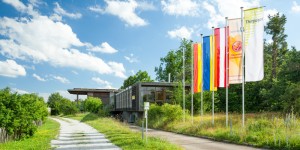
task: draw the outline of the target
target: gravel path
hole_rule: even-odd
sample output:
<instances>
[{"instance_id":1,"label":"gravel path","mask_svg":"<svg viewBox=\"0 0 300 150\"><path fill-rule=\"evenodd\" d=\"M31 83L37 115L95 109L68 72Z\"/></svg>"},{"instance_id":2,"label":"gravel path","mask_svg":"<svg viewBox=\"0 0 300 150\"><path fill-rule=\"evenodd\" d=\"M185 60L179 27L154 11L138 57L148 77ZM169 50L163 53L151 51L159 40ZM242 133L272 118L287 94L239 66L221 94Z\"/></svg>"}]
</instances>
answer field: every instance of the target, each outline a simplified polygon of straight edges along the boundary
<instances>
[{"instance_id":1,"label":"gravel path","mask_svg":"<svg viewBox=\"0 0 300 150\"><path fill-rule=\"evenodd\" d=\"M122 149L118 147L113 144L107 139L106 139L104 135L98 132L97 130L86 124L78 121L76 120L65 118L51 118L54 120L60 123L60 132L59 136L56 140L52 140L51 143L52 148L58 150L86 150L93 149L110 150L120 150Z\"/></svg>"},{"instance_id":2,"label":"gravel path","mask_svg":"<svg viewBox=\"0 0 300 150\"><path fill-rule=\"evenodd\" d=\"M158 137L162 139L164 139L174 144L176 144L182 147L187 150L259 150L259 148L256 148L242 145L238 145L229 143L219 142L207 139L196 137L179 134L158 130L152 129L148 129L148 135L151 136ZM141 132L141 128L137 126L132 125L128 126L134 131L139 132Z\"/></svg>"}]
</instances>

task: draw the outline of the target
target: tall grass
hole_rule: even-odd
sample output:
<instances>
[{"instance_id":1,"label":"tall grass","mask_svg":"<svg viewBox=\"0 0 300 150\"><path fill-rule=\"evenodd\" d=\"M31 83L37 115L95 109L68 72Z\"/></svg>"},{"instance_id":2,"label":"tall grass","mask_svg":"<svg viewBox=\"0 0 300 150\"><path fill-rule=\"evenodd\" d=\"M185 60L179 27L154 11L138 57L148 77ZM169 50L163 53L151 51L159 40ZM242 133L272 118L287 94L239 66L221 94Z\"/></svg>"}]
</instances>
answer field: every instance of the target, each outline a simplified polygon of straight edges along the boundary
<instances>
[{"instance_id":1,"label":"tall grass","mask_svg":"<svg viewBox=\"0 0 300 150\"><path fill-rule=\"evenodd\" d=\"M51 149L50 141L55 138L58 134L59 130L59 123L50 119L47 119L43 125L39 127L38 128L36 133L31 137L17 141L10 141L6 143L1 143L0 145L0 149L7 150L46 150Z\"/></svg>"},{"instance_id":2,"label":"tall grass","mask_svg":"<svg viewBox=\"0 0 300 150\"><path fill-rule=\"evenodd\" d=\"M214 125L212 125L212 118L211 114L207 114L203 116L195 116L193 124L192 121L191 116L186 117L186 121L184 123L181 118L166 124L163 122L156 122L155 124L150 122L149 127L157 128L173 132L181 133L196 136L204 137L208 137L217 140L224 140L229 141L234 143L245 144L249 144L254 146L271 148L278 149L300 149L300 119L297 119L295 115L291 114L285 115L281 115L278 113L255 113L246 115L245 127L242 127L242 118L240 114L231 114L229 118L229 124L226 129L226 121L225 114L215 114L214 121ZM158 120L164 120L163 118Z\"/></svg>"},{"instance_id":3,"label":"tall grass","mask_svg":"<svg viewBox=\"0 0 300 150\"><path fill-rule=\"evenodd\" d=\"M100 132L106 135L106 139L107 138L113 143L125 150L143 150L141 149L150 150L174 150L181 149L180 147L173 145L166 141L156 138L152 137L148 137L147 143L141 138L141 134L134 132L131 131L128 126L112 118L107 118L99 117L96 115L91 113L89 114L79 114L75 116L69 116L67 117L75 119L86 123L98 130Z\"/></svg>"}]
</instances>

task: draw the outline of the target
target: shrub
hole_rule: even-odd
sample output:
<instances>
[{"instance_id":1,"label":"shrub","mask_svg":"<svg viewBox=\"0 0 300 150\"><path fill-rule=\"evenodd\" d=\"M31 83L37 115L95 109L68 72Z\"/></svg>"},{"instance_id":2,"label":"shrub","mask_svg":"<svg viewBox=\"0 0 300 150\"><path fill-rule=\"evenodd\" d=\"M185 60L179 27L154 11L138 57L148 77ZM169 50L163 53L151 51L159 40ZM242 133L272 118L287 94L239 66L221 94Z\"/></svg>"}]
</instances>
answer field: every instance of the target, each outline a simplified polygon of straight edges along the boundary
<instances>
[{"instance_id":1,"label":"shrub","mask_svg":"<svg viewBox=\"0 0 300 150\"><path fill-rule=\"evenodd\" d=\"M37 125L40 125L45 119L48 114L46 105L43 98L39 97L35 94L25 94L21 95L17 93L12 93L9 88L4 88L6 89L0 90L0 127L2 131L1 136L6 138L1 139L5 141L8 139L20 139L28 137L33 135L37 129Z\"/></svg>"},{"instance_id":2,"label":"shrub","mask_svg":"<svg viewBox=\"0 0 300 150\"><path fill-rule=\"evenodd\" d=\"M182 110L180 105L173 105L166 103L162 106L159 106L155 104L151 104L148 114L149 125L153 127L157 127L164 126L173 121L175 121L182 118L183 110Z\"/></svg>"},{"instance_id":3,"label":"shrub","mask_svg":"<svg viewBox=\"0 0 300 150\"><path fill-rule=\"evenodd\" d=\"M102 105L102 102L100 98L90 97L88 97L84 102L84 106L85 110L90 112L97 113L98 113L98 112Z\"/></svg>"},{"instance_id":4,"label":"shrub","mask_svg":"<svg viewBox=\"0 0 300 150\"><path fill-rule=\"evenodd\" d=\"M103 106L102 110L101 107L98 111L97 115L101 117L106 117L110 115L110 111L112 110L112 106L110 105L105 105L107 106Z\"/></svg>"},{"instance_id":5,"label":"shrub","mask_svg":"<svg viewBox=\"0 0 300 150\"><path fill-rule=\"evenodd\" d=\"M78 111L79 113L79 110L76 105L75 102L72 102L68 100L66 101L65 101L64 105L61 105L61 112L65 115L73 115L77 113Z\"/></svg>"},{"instance_id":6,"label":"shrub","mask_svg":"<svg viewBox=\"0 0 300 150\"><path fill-rule=\"evenodd\" d=\"M67 115L75 114L75 113L79 112L79 110L76 105L75 102L72 102L68 99L63 97L58 93L53 93L49 96L48 101L48 105L51 109L51 115L58 115L62 114Z\"/></svg>"}]
</instances>

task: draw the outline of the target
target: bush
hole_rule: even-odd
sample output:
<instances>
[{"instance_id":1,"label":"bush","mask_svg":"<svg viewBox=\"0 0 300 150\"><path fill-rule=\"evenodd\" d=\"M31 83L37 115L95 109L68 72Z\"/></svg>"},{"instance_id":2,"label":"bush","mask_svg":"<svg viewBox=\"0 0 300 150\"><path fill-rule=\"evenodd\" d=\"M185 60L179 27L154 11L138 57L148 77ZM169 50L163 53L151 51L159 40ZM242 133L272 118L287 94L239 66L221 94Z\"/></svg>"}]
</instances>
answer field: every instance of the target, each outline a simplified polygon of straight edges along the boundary
<instances>
[{"instance_id":1,"label":"bush","mask_svg":"<svg viewBox=\"0 0 300 150\"><path fill-rule=\"evenodd\" d=\"M88 97L84 102L84 106L85 110L90 112L97 113L98 113L98 112L102 105L102 102L100 98L90 97Z\"/></svg>"},{"instance_id":2,"label":"bush","mask_svg":"<svg viewBox=\"0 0 300 150\"><path fill-rule=\"evenodd\" d=\"M287 113L294 113L298 115L300 115L300 82L296 84L292 83L286 88L285 92L281 97L281 98L284 103L284 112Z\"/></svg>"},{"instance_id":3,"label":"bush","mask_svg":"<svg viewBox=\"0 0 300 150\"><path fill-rule=\"evenodd\" d=\"M63 105L62 104L60 109L61 111L64 115L72 115L77 113L78 111L79 113L79 110L76 105L75 102L71 102L70 100L67 100Z\"/></svg>"},{"instance_id":4,"label":"bush","mask_svg":"<svg viewBox=\"0 0 300 150\"><path fill-rule=\"evenodd\" d=\"M105 105L107 106L103 106L102 109L99 109L97 115L101 117L106 117L110 115L110 111L112 110L112 106L110 105Z\"/></svg>"},{"instance_id":5,"label":"bush","mask_svg":"<svg viewBox=\"0 0 300 150\"><path fill-rule=\"evenodd\" d=\"M182 118L183 110L182 110L180 105L172 105L170 104L166 103L162 106L159 106L155 104L151 104L148 114L149 126L156 127L164 126L173 121L175 121Z\"/></svg>"},{"instance_id":6,"label":"bush","mask_svg":"<svg viewBox=\"0 0 300 150\"><path fill-rule=\"evenodd\" d=\"M74 114L80 111L79 110L77 107L75 102L72 102L68 99L63 97L58 93L53 93L49 96L48 101L48 105L51 109L51 115L59 115L61 114L68 115Z\"/></svg>"},{"instance_id":7,"label":"bush","mask_svg":"<svg viewBox=\"0 0 300 150\"><path fill-rule=\"evenodd\" d=\"M28 137L33 135L37 129L37 125L40 125L45 119L48 114L47 108L45 103L42 97L39 97L35 94L23 94L23 95L16 93L11 93L10 88L6 88L0 91L0 127L2 131L1 136L6 138L1 139L5 141L8 139L20 139Z\"/></svg>"}]
</instances>

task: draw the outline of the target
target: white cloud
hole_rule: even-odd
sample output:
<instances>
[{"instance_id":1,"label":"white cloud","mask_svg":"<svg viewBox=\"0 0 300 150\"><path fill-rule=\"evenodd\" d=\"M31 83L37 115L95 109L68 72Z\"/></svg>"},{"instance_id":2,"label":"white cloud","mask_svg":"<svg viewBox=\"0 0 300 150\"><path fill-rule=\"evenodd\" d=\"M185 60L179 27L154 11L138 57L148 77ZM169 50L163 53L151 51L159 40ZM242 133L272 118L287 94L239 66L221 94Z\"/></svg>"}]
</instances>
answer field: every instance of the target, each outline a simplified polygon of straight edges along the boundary
<instances>
[{"instance_id":1,"label":"white cloud","mask_svg":"<svg viewBox=\"0 0 300 150\"><path fill-rule=\"evenodd\" d=\"M233 1L227 0L214 0L210 1L206 1L202 2L202 6L204 10L207 10L204 12L208 12L209 18L208 22L206 27L210 29L212 27L218 27L225 24L225 17L232 18L240 18L241 11L240 7L242 7L245 9L259 6L259 0L251 0L253 1L247 0L237 0Z\"/></svg>"},{"instance_id":2,"label":"white cloud","mask_svg":"<svg viewBox=\"0 0 300 150\"><path fill-rule=\"evenodd\" d=\"M72 72L73 74L78 75L78 72L77 72L73 70Z\"/></svg>"},{"instance_id":3,"label":"white cloud","mask_svg":"<svg viewBox=\"0 0 300 150\"><path fill-rule=\"evenodd\" d=\"M29 0L30 4L31 4L36 7L38 7L38 6L43 4L47 5L44 1L40 0Z\"/></svg>"},{"instance_id":4,"label":"white cloud","mask_svg":"<svg viewBox=\"0 0 300 150\"><path fill-rule=\"evenodd\" d=\"M87 49L88 50L96 52L109 53L114 53L118 52L116 49L111 46L106 42L103 42L102 44L98 46L94 46L89 43L86 43Z\"/></svg>"},{"instance_id":5,"label":"white cloud","mask_svg":"<svg viewBox=\"0 0 300 150\"><path fill-rule=\"evenodd\" d=\"M300 5L295 1L293 1L293 5L291 9L292 11L292 12L296 13L300 13Z\"/></svg>"},{"instance_id":6,"label":"white cloud","mask_svg":"<svg viewBox=\"0 0 300 150\"><path fill-rule=\"evenodd\" d=\"M26 12L27 8L23 3L18 0L3 0L3 2L9 4L19 11L22 12Z\"/></svg>"},{"instance_id":7,"label":"white cloud","mask_svg":"<svg viewBox=\"0 0 300 150\"><path fill-rule=\"evenodd\" d=\"M103 14L104 13L106 12L98 5L94 5L96 6L92 6L88 7L88 9L94 12Z\"/></svg>"},{"instance_id":8,"label":"white cloud","mask_svg":"<svg viewBox=\"0 0 300 150\"><path fill-rule=\"evenodd\" d=\"M116 1L105 0L105 1L107 5L104 9L99 6L98 5L89 7L88 9L94 12L100 13L103 14L110 14L116 16L120 19L126 23L126 25L133 26L144 26L148 24L145 20L139 17L135 12L138 7L138 3L135 0L123 1L116 0Z\"/></svg>"},{"instance_id":9,"label":"white cloud","mask_svg":"<svg viewBox=\"0 0 300 150\"><path fill-rule=\"evenodd\" d=\"M61 82L62 83L67 84L71 82L67 79L67 78L59 76L53 76L53 78Z\"/></svg>"},{"instance_id":10,"label":"white cloud","mask_svg":"<svg viewBox=\"0 0 300 150\"><path fill-rule=\"evenodd\" d=\"M31 66L25 65L22 66L27 69L35 70L35 66L33 65Z\"/></svg>"},{"instance_id":11,"label":"white cloud","mask_svg":"<svg viewBox=\"0 0 300 150\"><path fill-rule=\"evenodd\" d=\"M20 76L25 76L26 74L25 68L22 66L18 64L13 60L8 59L5 61L0 61L0 74L1 76L12 77L14 78Z\"/></svg>"},{"instance_id":12,"label":"white cloud","mask_svg":"<svg viewBox=\"0 0 300 150\"><path fill-rule=\"evenodd\" d=\"M138 7L136 7L142 10L156 10L156 7L151 3L149 3L145 1L137 1Z\"/></svg>"},{"instance_id":13,"label":"white cloud","mask_svg":"<svg viewBox=\"0 0 300 150\"><path fill-rule=\"evenodd\" d=\"M19 94L29 94L30 92L16 88L12 88L12 90L11 88L12 92L17 92Z\"/></svg>"},{"instance_id":14,"label":"white cloud","mask_svg":"<svg viewBox=\"0 0 300 150\"><path fill-rule=\"evenodd\" d=\"M193 32L193 29L192 28L188 28L184 26L181 27L176 29L175 29L171 31L168 31L168 34L170 38L178 38L183 39L181 38L191 39L191 36Z\"/></svg>"},{"instance_id":15,"label":"white cloud","mask_svg":"<svg viewBox=\"0 0 300 150\"><path fill-rule=\"evenodd\" d=\"M131 54L128 56L124 56L125 59L131 63L139 62L138 61L138 59L133 55L135 54Z\"/></svg>"},{"instance_id":16,"label":"white cloud","mask_svg":"<svg viewBox=\"0 0 300 150\"><path fill-rule=\"evenodd\" d=\"M200 9L199 6L200 6L196 1L190 0L162 0L161 3L163 12L170 15L181 16L198 16L199 14L198 10Z\"/></svg>"},{"instance_id":17,"label":"white cloud","mask_svg":"<svg viewBox=\"0 0 300 150\"><path fill-rule=\"evenodd\" d=\"M122 78L126 78L126 77L125 73L124 75L125 69L122 63L112 62L108 62L108 64L112 70L114 70L115 77L116 76Z\"/></svg>"},{"instance_id":18,"label":"white cloud","mask_svg":"<svg viewBox=\"0 0 300 150\"><path fill-rule=\"evenodd\" d=\"M107 81L101 79L97 77L93 77L92 80L96 82L97 84L102 85L104 86L102 87L101 88L113 89L112 88L111 83Z\"/></svg>"},{"instance_id":19,"label":"white cloud","mask_svg":"<svg viewBox=\"0 0 300 150\"><path fill-rule=\"evenodd\" d=\"M62 21L62 16L61 16L57 14L52 14L49 18L54 21L60 21L58 22Z\"/></svg>"},{"instance_id":20,"label":"white cloud","mask_svg":"<svg viewBox=\"0 0 300 150\"><path fill-rule=\"evenodd\" d=\"M105 62L100 58L93 56L93 55L80 52L77 48L86 47L86 43L81 42L70 26L64 23L57 21L57 22L52 20L47 16L38 15L30 19L26 18L10 18L6 17L0 18L0 35L6 38L0 40L0 54L10 58L19 59L36 63L41 63L46 62L53 66L64 67L70 67L85 70L96 72L100 74L113 74L124 79L125 75L125 69L122 63L114 62ZM19 2L16 7L20 5L21 8L26 7L23 3ZM118 65L111 65L116 64Z\"/></svg>"},{"instance_id":21,"label":"white cloud","mask_svg":"<svg viewBox=\"0 0 300 150\"><path fill-rule=\"evenodd\" d=\"M40 81L46 82L45 81L47 80L34 73L33 76L35 78Z\"/></svg>"},{"instance_id":22,"label":"white cloud","mask_svg":"<svg viewBox=\"0 0 300 150\"><path fill-rule=\"evenodd\" d=\"M34 17L39 15L39 13L38 12L33 10L33 5L36 5L34 4L28 4L28 6L24 5L21 1L17 0L3 0L3 2L8 4L12 6L17 10L20 12L29 14L30 15Z\"/></svg>"},{"instance_id":23,"label":"white cloud","mask_svg":"<svg viewBox=\"0 0 300 150\"><path fill-rule=\"evenodd\" d=\"M56 2L53 4L57 7L54 8L54 12L58 14L59 15L66 16L73 19L78 19L82 17L82 14L80 13L70 13L66 11Z\"/></svg>"}]
</instances>

